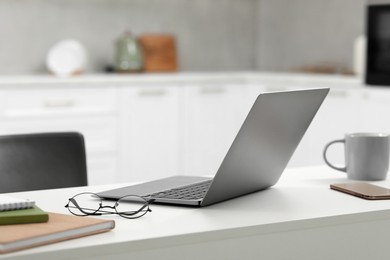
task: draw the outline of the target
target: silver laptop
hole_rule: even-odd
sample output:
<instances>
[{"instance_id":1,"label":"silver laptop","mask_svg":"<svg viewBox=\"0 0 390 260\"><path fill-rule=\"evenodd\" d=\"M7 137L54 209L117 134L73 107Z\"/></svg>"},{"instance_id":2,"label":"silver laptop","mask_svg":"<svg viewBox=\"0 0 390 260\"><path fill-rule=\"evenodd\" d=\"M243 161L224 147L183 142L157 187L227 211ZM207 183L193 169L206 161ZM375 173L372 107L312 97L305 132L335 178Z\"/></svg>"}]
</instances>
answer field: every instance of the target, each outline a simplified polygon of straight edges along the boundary
<instances>
[{"instance_id":1,"label":"silver laptop","mask_svg":"<svg viewBox=\"0 0 390 260\"><path fill-rule=\"evenodd\" d=\"M102 197L108 199L118 199L126 195L137 195L155 200L154 203L161 203L200 206L205 206L268 188L276 184L300 141L329 91L328 88L276 92L260 94L257 98L219 168L214 178L191 176L175 176L97 193Z\"/></svg>"}]
</instances>

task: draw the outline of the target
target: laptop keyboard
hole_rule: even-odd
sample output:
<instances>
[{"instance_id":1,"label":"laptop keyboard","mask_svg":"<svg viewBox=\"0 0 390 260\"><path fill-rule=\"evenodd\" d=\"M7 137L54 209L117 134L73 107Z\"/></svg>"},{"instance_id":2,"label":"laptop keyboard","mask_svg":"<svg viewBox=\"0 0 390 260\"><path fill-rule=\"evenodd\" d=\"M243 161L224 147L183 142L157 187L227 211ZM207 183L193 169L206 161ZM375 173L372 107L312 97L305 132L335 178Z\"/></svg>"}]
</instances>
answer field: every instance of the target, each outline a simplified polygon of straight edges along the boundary
<instances>
[{"instance_id":1,"label":"laptop keyboard","mask_svg":"<svg viewBox=\"0 0 390 260\"><path fill-rule=\"evenodd\" d=\"M189 185L181 187L150 194L146 197L159 198L179 199L190 200L195 200L202 199L205 195L212 181L213 180L208 180L206 181Z\"/></svg>"}]
</instances>

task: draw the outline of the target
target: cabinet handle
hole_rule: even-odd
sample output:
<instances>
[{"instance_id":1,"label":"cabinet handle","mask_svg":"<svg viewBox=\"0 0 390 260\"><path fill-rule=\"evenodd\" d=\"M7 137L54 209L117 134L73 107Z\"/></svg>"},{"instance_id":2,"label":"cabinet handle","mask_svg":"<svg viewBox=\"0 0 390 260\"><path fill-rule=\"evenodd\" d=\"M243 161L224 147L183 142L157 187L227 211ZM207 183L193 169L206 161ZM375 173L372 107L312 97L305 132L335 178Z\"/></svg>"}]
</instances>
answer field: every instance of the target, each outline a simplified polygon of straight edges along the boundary
<instances>
[{"instance_id":1,"label":"cabinet handle","mask_svg":"<svg viewBox=\"0 0 390 260\"><path fill-rule=\"evenodd\" d=\"M329 92L329 96L341 98L346 98L348 96L347 92L343 91L339 91L335 90L337 91L331 91Z\"/></svg>"},{"instance_id":2,"label":"cabinet handle","mask_svg":"<svg viewBox=\"0 0 390 260\"><path fill-rule=\"evenodd\" d=\"M201 95L202 94L221 94L225 92L225 88L219 87L215 88L217 87L208 87L210 88L205 87L200 90Z\"/></svg>"},{"instance_id":3,"label":"cabinet handle","mask_svg":"<svg viewBox=\"0 0 390 260\"><path fill-rule=\"evenodd\" d=\"M167 92L163 89L156 89L152 90L143 90L138 93L139 96L164 96L166 93Z\"/></svg>"},{"instance_id":4,"label":"cabinet handle","mask_svg":"<svg viewBox=\"0 0 390 260\"><path fill-rule=\"evenodd\" d=\"M285 91L289 90L286 88L273 86L271 87L266 87L265 90L267 92L276 92L281 91Z\"/></svg>"},{"instance_id":5,"label":"cabinet handle","mask_svg":"<svg viewBox=\"0 0 390 260\"><path fill-rule=\"evenodd\" d=\"M47 100L45 101L44 102L44 107L51 108L58 108L71 107L75 105L75 101L73 100Z\"/></svg>"}]
</instances>

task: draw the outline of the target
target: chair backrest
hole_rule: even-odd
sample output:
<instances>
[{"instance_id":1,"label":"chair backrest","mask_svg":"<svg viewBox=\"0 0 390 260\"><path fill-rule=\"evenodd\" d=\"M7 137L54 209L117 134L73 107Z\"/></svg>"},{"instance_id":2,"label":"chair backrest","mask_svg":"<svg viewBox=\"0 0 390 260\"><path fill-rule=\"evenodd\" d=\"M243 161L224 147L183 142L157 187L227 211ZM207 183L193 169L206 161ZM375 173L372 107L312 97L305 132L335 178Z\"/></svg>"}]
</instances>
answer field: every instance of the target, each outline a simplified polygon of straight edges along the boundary
<instances>
[{"instance_id":1,"label":"chair backrest","mask_svg":"<svg viewBox=\"0 0 390 260\"><path fill-rule=\"evenodd\" d=\"M87 176L86 157L84 139L80 133L72 132L67 132L63 133L50 133L28 134L0 136L0 193L59 188L87 185Z\"/></svg>"}]
</instances>

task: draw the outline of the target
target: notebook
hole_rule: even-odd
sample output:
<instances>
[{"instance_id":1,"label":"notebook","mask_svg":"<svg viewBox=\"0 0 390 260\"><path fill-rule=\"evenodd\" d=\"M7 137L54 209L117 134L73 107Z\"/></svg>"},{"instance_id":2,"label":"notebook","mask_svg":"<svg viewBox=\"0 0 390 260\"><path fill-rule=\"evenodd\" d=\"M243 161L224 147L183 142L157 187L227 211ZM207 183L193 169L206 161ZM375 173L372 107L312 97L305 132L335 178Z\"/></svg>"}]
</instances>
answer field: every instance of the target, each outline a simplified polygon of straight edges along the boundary
<instances>
[{"instance_id":1,"label":"notebook","mask_svg":"<svg viewBox=\"0 0 390 260\"><path fill-rule=\"evenodd\" d=\"M34 206L35 204L35 202L27 199L23 199L15 198L10 196L2 195L0 193L0 212L3 211L21 209L30 208Z\"/></svg>"},{"instance_id":2,"label":"notebook","mask_svg":"<svg viewBox=\"0 0 390 260\"><path fill-rule=\"evenodd\" d=\"M0 225L18 224L27 223L32 223L47 222L48 220L48 213L44 211L35 205L35 206L31 208L14 210L1 211L0 214Z\"/></svg>"},{"instance_id":3,"label":"notebook","mask_svg":"<svg viewBox=\"0 0 390 260\"><path fill-rule=\"evenodd\" d=\"M101 219L88 217L80 217L69 215L53 213L49 213L49 221L46 223L22 224L12 225L0 225L0 254L35 247L67 240L108 231L114 228L115 224L114 220Z\"/></svg>"},{"instance_id":4,"label":"notebook","mask_svg":"<svg viewBox=\"0 0 390 260\"><path fill-rule=\"evenodd\" d=\"M313 89L264 93L259 95L253 105L214 177L210 178L195 176L175 176L144 183L101 192L97 195L107 199L118 199L126 195L134 194L147 198L154 199L154 203L161 203L198 206L205 206L268 188L276 184L300 141L329 91L328 87L327 88Z\"/></svg>"}]
</instances>

